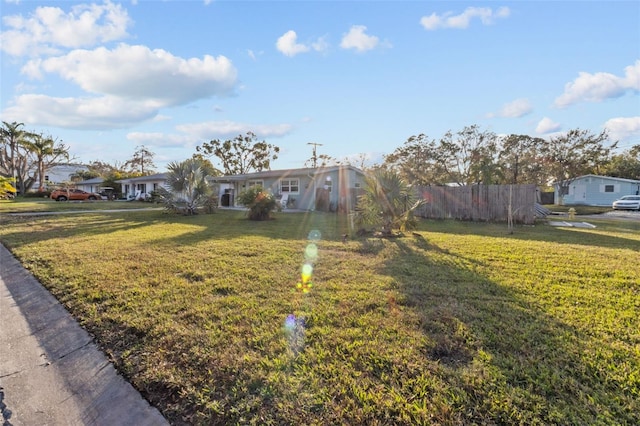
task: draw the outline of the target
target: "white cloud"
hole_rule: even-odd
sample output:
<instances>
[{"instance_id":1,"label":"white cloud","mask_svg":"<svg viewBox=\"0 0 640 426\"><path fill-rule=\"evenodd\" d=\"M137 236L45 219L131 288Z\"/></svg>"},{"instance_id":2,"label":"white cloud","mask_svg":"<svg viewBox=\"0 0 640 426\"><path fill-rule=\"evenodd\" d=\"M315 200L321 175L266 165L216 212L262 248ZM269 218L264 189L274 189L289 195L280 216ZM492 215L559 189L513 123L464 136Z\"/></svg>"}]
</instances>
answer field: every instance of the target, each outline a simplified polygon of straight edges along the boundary
<instances>
[{"instance_id":1,"label":"white cloud","mask_svg":"<svg viewBox=\"0 0 640 426\"><path fill-rule=\"evenodd\" d=\"M492 113L488 114L489 119L496 116L512 118L518 118L526 115L532 112L533 108L529 100L524 98L520 98L506 104L502 108L498 113Z\"/></svg>"},{"instance_id":2,"label":"white cloud","mask_svg":"<svg viewBox=\"0 0 640 426\"><path fill-rule=\"evenodd\" d=\"M329 46L328 42L326 41L325 37L319 37L315 42L311 43L311 47L316 51L321 52L325 52L328 50Z\"/></svg>"},{"instance_id":3,"label":"white cloud","mask_svg":"<svg viewBox=\"0 0 640 426\"><path fill-rule=\"evenodd\" d=\"M625 67L625 74L623 78L609 73L601 72L593 74L585 72L580 72L578 77L573 81L565 85L564 93L555 100L554 105L561 108L580 102L600 102L610 98L615 98L623 95L628 91L636 92L640 91L640 60L636 60L635 64Z\"/></svg>"},{"instance_id":4,"label":"white cloud","mask_svg":"<svg viewBox=\"0 0 640 426\"><path fill-rule=\"evenodd\" d=\"M309 46L303 44L297 43L297 35L295 31L289 29L285 34L278 38L276 45L277 49L282 53L287 56L292 57L300 53L306 52L310 50Z\"/></svg>"},{"instance_id":5,"label":"white cloud","mask_svg":"<svg viewBox=\"0 0 640 426\"><path fill-rule=\"evenodd\" d=\"M168 134L157 132L132 132L127 134L127 139L135 142L136 145L144 145L150 147L177 148L192 148L199 142L195 140L189 135Z\"/></svg>"},{"instance_id":6,"label":"white cloud","mask_svg":"<svg viewBox=\"0 0 640 426\"><path fill-rule=\"evenodd\" d=\"M145 120L153 118L158 113L158 106L148 102L140 102L109 96L90 98L56 98L44 95L32 94L19 95L13 102L13 105L5 109L2 114L4 120L25 122L31 124L77 129L103 129L126 128Z\"/></svg>"},{"instance_id":7,"label":"white cloud","mask_svg":"<svg viewBox=\"0 0 640 426\"><path fill-rule=\"evenodd\" d=\"M376 48L380 42L378 37L365 34L367 27L362 25L355 25L350 28L349 32L344 35L341 42L340 47L344 49L354 49L361 53Z\"/></svg>"},{"instance_id":8,"label":"white cloud","mask_svg":"<svg viewBox=\"0 0 640 426\"><path fill-rule=\"evenodd\" d=\"M74 50L66 55L42 60L31 60L22 69L23 73L35 78L40 76L42 72L55 73L63 78L76 84L89 93L111 95L137 101L154 101L159 106L171 106L185 104L198 99L231 94L236 83L237 73L230 60L223 56L214 57L206 55L202 58L181 58L161 49L151 50L145 46L120 44L117 48L111 50L103 48L92 50Z\"/></svg>"},{"instance_id":9,"label":"white cloud","mask_svg":"<svg viewBox=\"0 0 640 426\"><path fill-rule=\"evenodd\" d=\"M483 25L492 25L497 18L507 18L510 14L510 9L507 7L500 7L495 12L490 8L468 7L464 12L458 15L453 15L453 12L447 12L443 15L439 15L435 13L421 18L420 23L427 30L435 30L443 28L466 29L470 24L472 19L479 18Z\"/></svg>"},{"instance_id":10,"label":"white cloud","mask_svg":"<svg viewBox=\"0 0 640 426\"><path fill-rule=\"evenodd\" d=\"M604 126L608 131L611 140L618 140L623 141L635 138L640 138L640 116L633 117L623 117L613 118L607 121Z\"/></svg>"},{"instance_id":11,"label":"white cloud","mask_svg":"<svg viewBox=\"0 0 640 426\"><path fill-rule=\"evenodd\" d=\"M237 71L225 56L181 59L163 50L151 50L144 46L130 46L122 43L115 49L75 50L63 56L31 60L23 67L22 72L32 77L39 77L46 73L54 73L76 84L87 93L82 97L59 98L38 94L23 94L12 100L12 105L2 112L3 116L32 124L81 129L102 129L125 128L140 122L154 118L162 108L187 104L199 99L233 94Z\"/></svg>"},{"instance_id":12,"label":"white cloud","mask_svg":"<svg viewBox=\"0 0 640 426\"><path fill-rule=\"evenodd\" d=\"M13 56L52 54L59 53L61 48L73 49L83 47L89 47L101 43L118 40L128 36L127 28L132 22L126 10L119 4L107 1L102 4L82 4L73 6L68 13L57 7L38 7L30 16L14 15L2 17L3 27L7 29L0 33L0 49Z\"/></svg>"},{"instance_id":13,"label":"white cloud","mask_svg":"<svg viewBox=\"0 0 640 426\"><path fill-rule=\"evenodd\" d=\"M277 50L287 56L292 57L300 53L304 53L313 50L320 52L323 52L327 50L329 46L324 37L320 37L315 41L307 44L299 43L298 44L296 31L290 30L277 39L276 46Z\"/></svg>"},{"instance_id":14,"label":"white cloud","mask_svg":"<svg viewBox=\"0 0 640 426\"><path fill-rule=\"evenodd\" d=\"M188 134L197 140L207 140L219 138L231 138L250 131L256 134L258 138L279 137L289 134L293 128L290 124L280 124L272 125L244 123L229 121L211 121L205 122L184 124L176 126L177 130Z\"/></svg>"},{"instance_id":15,"label":"white cloud","mask_svg":"<svg viewBox=\"0 0 640 426\"><path fill-rule=\"evenodd\" d=\"M546 134L559 131L561 129L561 125L555 122L548 117L544 117L537 125L535 130L537 134Z\"/></svg>"}]
</instances>

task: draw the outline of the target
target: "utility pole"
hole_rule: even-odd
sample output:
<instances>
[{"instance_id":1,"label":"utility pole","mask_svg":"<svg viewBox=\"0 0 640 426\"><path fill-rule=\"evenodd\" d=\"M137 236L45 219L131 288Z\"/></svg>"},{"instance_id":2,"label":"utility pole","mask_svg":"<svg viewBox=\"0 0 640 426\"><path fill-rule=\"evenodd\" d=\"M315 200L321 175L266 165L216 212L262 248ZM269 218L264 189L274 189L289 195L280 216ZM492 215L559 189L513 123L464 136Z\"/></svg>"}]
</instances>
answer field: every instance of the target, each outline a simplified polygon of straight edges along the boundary
<instances>
[{"instance_id":1,"label":"utility pole","mask_svg":"<svg viewBox=\"0 0 640 426\"><path fill-rule=\"evenodd\" d=\"M316 143L307 143L307 145L312 145L313 147L313 151L312 160L313 168L316 168L317 166L317 151L316 153L317 146L321 146L324 144Z\"/></svg>"}]
</instances>

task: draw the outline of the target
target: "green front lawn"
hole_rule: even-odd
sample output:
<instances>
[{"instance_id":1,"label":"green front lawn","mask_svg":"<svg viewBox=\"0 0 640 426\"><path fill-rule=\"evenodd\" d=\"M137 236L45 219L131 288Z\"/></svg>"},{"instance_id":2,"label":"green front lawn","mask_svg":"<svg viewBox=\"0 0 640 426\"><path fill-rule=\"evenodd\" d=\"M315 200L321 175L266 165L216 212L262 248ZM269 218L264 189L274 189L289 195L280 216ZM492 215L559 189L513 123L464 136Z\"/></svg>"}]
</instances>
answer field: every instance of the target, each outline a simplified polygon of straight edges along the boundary
<instances>
[{"instance_id":1,"label":"green front lawn","mask_svg":"<svg viewBox=\"0 0 640 426\"><path fill-rule=\"evenodd\" d=\"M94 212L79 216L0 217L0 239L88 329L124 375L174 424L381 424L640 424L640 222L593 221L597 229L557 228L542 224L517 228L511 236L504 225L443 221L422 221L417 231L392 240L341 240L350 231L346 217L320 213L281 213L269 222L248 222L243 212L227 211L189 217L150 211L109 214ZM301 266L316 253L308 238L312 230L321 231L310 281L301 280Z\"/></svg>"},{"instance_id":2,"label":"green front lawn","mask_svg":"<svg viewBox=\"0 0 640 426\"><path fill-rule=\"evenodd\" d=\"M160 205L152 203L139 201L68 201L60 202L47 198L38 199L30 198L19 198L15 200L0 200L0 214L7 213L57 212L81 210L100 210L123 209L157 208Z\"/></svg>"}]
</instances>

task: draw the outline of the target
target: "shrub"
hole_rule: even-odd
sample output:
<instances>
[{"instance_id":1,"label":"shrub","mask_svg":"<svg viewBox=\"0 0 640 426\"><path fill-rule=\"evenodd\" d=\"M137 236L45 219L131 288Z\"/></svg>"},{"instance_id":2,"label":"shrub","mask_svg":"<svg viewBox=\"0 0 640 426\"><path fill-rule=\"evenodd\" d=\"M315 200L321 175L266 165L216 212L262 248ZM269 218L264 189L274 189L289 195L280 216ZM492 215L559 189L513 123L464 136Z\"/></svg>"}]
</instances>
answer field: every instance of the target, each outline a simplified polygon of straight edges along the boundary
<instances>
[{"instance_id":1,"label":"shrub","mask_svg":"<svg viewBox=\"0 0 640 426\"><path fill-rule=\"evenodd\" d=\"M259 186L256 186L240 193L238 200L239 204L246 206L249 210L248 215L249 219L261 221L270 219L272 212L278 209L279 204L274 196Z\"/></svg>"},{"instance_id":2,"label":"shrub","mask_svg":"<svg viewBox=\"0 0 640 426\"><path fill-rule=\"evenodd\" d=\"M27 192L24 194L24 198L49 198L52 192L48 191L37 191L35 192Z\"/></svg>"}]
</instances>

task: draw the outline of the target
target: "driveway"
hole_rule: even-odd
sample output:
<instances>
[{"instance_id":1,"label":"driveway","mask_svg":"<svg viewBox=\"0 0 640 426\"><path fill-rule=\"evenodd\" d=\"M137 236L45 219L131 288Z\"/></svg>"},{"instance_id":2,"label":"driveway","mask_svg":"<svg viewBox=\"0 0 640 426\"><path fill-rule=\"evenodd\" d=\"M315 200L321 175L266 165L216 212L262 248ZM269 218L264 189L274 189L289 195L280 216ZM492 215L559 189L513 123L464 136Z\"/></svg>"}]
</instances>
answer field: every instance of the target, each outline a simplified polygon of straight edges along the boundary
<instances>
[{"instance_id":1,"label":"driveway","mask_svg":"<svg viewBox=\"0 0 640 426\"><path fill-rule=\"evenodd\" d=\"M580 218L603 219L627 220L630 221L640 221L640 211L626 210L616 210L597 215L583 215L577 216Z\"/></svg>"}]
</instances>

